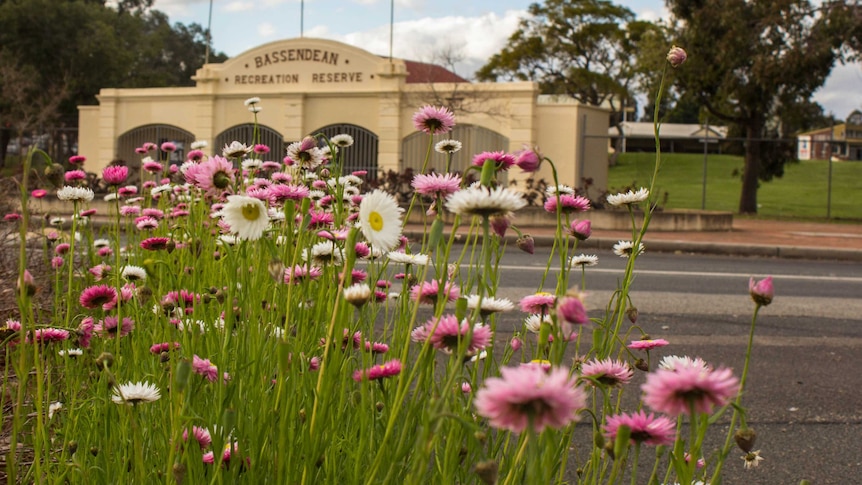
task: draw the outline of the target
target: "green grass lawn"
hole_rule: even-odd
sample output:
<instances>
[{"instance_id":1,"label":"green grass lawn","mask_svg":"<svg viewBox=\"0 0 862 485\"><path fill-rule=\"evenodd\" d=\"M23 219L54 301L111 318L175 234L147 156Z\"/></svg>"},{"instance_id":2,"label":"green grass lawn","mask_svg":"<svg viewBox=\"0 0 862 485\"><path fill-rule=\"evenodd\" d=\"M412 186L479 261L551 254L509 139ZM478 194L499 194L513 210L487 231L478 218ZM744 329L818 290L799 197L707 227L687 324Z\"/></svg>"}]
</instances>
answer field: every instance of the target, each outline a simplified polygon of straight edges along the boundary
<instances>
[{"instance_id":1,"label":"green grass lawn","mask_svg":"<svg viewBox=\"0 0 862 485\"><path fill-rule=\"evenodd\" d=\"M828 161L803 161L785 166L785 176L762 183L758 192L759 216L775 218L825 219L827 213ZM664 208L701 209L703 192L703 154L662 154L663 163L656 187L657 192L668 194ZM743 157L726 155L709 155L707 162L706 209L736 212L738 208L743 164ZM831 213L832 219L847 219L862 220L862 162L833 162ZM609 169L609 186L611 190L630 185L647 186L653 170L655 155L651 153L626 153L621 155L617 165Z\"/></svg>"}]
</instances>

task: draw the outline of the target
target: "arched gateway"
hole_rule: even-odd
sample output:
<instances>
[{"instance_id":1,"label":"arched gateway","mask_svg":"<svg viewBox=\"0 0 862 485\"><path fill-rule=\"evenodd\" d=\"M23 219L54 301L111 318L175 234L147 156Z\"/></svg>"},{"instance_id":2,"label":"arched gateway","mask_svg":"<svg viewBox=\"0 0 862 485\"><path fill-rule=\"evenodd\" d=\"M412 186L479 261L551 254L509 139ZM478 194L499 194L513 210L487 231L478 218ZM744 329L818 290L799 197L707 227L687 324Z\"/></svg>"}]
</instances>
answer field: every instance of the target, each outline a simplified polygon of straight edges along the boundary
<instances>
[{"instance_id":1,"label":"arched gateway","mask_svg":"<svg viewBox=\"0 0 862 485\"><path fill-rule=\"evenodd\" d=\"M412 114L423 105L456 104L457 123L465 127L454 133L435 137L435 141L450 136L493 135L493 144L467 142L464 148L518 150L525 145L538 145L557 165L561 182L576 185L588 175L600 189L605 188L607 141L593 136L607 133L607 110L538 96L538 85L528 82L502 83L471 83L438 66L379 56L350 45L324 39L300 38L272 42L249 50L221 64L208 64L196 71L194 87L127 89L102 88L96 106L79 106L79 152L94 162L89 168L95 172L126 149L132 138L160 127L175 129L183 135L183 146L192 139L210 142L207 153L219 153L227 132L243 136L256 121L271 145L272 160L281 160L284 145L320 130L355 130L356 145L349 151L355 154L348 165L350 169L403 171L410 164L403 150L422 143L412 122ZM259 113L250 113L243 101L259 96ZM536 177L551 180L550 169L544 169ZM179 136L152 134L152 141ZM525 177L515 171L510 174L510 180ZM473 154L465 152L461 156L465 161Z\"/></svg>"}]
</instances>

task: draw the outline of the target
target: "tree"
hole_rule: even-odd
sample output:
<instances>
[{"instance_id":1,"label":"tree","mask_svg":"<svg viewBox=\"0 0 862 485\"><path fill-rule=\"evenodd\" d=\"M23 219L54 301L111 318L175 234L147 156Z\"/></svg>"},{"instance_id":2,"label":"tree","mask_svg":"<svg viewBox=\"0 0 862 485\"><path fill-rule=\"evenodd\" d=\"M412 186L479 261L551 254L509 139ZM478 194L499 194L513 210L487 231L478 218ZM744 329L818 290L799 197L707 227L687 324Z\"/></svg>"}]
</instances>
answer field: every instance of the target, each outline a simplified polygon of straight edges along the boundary
<instances>
[{"instance_id":1,"label":"tree","mask_svg":"<svg viewBox=\"0 0 862 485\"><path fill-rule=\"evenodd\" d=\"M745 139L745 163L739 207L739 213L756 213L758 181L782 175L784 163L793 158L793 151L776 143L764 144L764 138L792 135L784 119L800 125L797 117L811 109L810 97L825 82L836 61L843 61L848 53L845 42L858 30L859 6L843 1L824 2L816 9L808 0L776 0L770 1L726 0L722 2L707 2L700 0L667 0L677 28L675 42L688 51L688 62L675 72L678 87L684 93L695 98L715 117L731 124Z\"/></svg>"}]
</instances>

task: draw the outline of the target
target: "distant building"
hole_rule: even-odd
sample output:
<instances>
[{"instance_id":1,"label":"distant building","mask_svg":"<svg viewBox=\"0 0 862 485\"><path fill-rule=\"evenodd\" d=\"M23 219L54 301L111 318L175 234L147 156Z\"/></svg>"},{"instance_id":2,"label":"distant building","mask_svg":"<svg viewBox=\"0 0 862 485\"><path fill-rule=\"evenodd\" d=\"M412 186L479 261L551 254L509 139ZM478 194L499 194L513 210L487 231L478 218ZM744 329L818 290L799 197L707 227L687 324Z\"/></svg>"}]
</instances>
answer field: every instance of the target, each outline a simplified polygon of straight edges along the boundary
<instances>
[{"instance_id":1,"label":"distant building","mask_svg":"<svg viewBox=\"0 0 862 485\"><path fill-rule=\"evenodd\" d=\"M667 152L703 152L705 143L709 152L717 153L721 151L720 141L725 139L727 135L727 127L709 125L662 123L660 129L660 138L661 150ZM619 147L620 152L655 151L655 141L654 124L650 122L635 122L625 121L620 124L622 136L616 127L608 128L608 135L614 148Z\"/></svg>"},{"instance_id":2,"label":"distant building","mask_svg":"<svg viewBox=\"0 0 862 485\"><path fill-rule=\"evenodd\" d=\"M862 112L855 110L848 117L846 123L839 124L802 133L797 136L798 158L802 160L830 160L828 159L862 161Z\"/></svg>"},{"instance_id":3,"label":"distant building","mask_svg":"<svg viewBox=\"0 0 862 485\"><path fill-rule=\"evenodd\" d=\"M452 159L452 169L462 171L469 167L473 155L483 151L518 151L525 145L538 145L544 154L556 163L559 182L580 187L588 177L597 191L607 188L607 110L566 100L562 102L539 97L539 84L532 82L472 83L437 65L377 56L362 49L330 40L302 38L278 41L256 47L220 64L206 64L196 72L194 87L123 89L104 88L97 97L99 105L79 107L80 152L94 162L87 167L96 172L113 159L124 159L136 174L142 158L134 150L145 142L173 141L178 150L169 154L172 163L181 164L193 140L209 141L208 153L220 154L223 146L235 140L250 144L253 133L270 148L272 160L281 161L287 145L308 135L348 133L357 143L344 151L346 170L366 170L371 178L379 172L420 170L430 152L429 169L445 170L445 156L428 149L428 136L415 130L411 116L424 104L455 106L457 121L454 131L434 139L457 138L464 146ZM255 118L243 104L245 99L259 96L261 110ZM553 180L550 167L545 163L535 178ZM509 183L531 176L514 169L508 176Z\"/></svg>"}]
</instances>

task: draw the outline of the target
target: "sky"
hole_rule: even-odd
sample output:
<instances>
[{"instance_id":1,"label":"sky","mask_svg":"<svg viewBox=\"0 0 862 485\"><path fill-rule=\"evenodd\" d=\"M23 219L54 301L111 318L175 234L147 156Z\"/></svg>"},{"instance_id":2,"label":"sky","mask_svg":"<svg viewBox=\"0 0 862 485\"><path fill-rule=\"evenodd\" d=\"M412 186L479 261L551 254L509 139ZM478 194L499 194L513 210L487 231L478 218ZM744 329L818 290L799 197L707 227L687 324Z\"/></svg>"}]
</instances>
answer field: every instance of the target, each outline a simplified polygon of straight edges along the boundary
<instances>
[{"instance_id":1,"label":"sky","mask_svg":"<svg viewBox=\"0 0 862 485\"><path fill-rule=\"evenodd\" d=\"M391 0L304 0L304 16L300 0L212 0L212 32L214 49L233 57L264 43L301 36L331 39L360 47L379 55L390 55ZM394 0L394 31L392 47L394 57L426 62L439 61L444 52L460 60L455 66L455 72L470 79L474 72L503 47L532 2L528 0ZM862 64L837 65L827 82L813 97L827 112L843 119L854 109L862 109ZM172 22L208 24L210 0L156 0L154 7L168 14ZM615 4L627 6L641 19L657 20L668 16L663 0L615 0Z\"/></svg>"}]
</instances>

